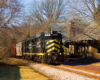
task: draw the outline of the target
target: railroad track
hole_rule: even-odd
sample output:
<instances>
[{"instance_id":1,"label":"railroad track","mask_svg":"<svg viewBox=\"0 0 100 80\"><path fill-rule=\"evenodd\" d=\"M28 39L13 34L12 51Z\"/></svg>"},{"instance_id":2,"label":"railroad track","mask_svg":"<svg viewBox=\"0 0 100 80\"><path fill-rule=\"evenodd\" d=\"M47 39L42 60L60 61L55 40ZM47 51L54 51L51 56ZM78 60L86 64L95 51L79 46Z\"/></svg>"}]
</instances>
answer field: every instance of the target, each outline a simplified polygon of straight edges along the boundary
<instances>
[{"instance_id":1,"label":"railroad track","mask_svg":"<svg viewBox=\"0 0 100 80\"><path fill-rule=\"evenodd\" d=\"M59 65L61 66L56 66L56 68L61 69L66 71L73 72L77 74L79 74L92 78L99 80L100 80L100 72L96 71L89 70L75 67L63 65Z\"/></svg>"},{"instance_id":2,"label":"railroad track","mask_svg":"<svg viewBox=\"0 0 100 80\"><path fill-rule=\"evenodd\" d=\"M97 79L95 80L100 80L100 72L99 71L95 71L81 68L73 67L74 66L62 65L63 64L59 65L51 65L42 63L38 63L39 64L51 67L61 70L70 72L82 75L92 78ZM11 58L12 60L21 61L29 65L30 64L34 63L35 65L36 63L37 62L31 61L20 59Z\"/></svg>"}]
</instances>

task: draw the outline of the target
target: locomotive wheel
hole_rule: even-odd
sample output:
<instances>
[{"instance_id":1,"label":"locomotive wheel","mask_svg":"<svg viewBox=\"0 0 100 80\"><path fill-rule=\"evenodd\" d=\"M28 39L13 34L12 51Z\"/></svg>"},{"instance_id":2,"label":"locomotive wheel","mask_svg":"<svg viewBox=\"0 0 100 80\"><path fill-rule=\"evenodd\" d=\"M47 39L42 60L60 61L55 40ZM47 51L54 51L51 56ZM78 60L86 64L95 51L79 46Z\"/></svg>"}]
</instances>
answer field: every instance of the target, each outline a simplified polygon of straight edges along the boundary
<instances>
[{"instance_id":1,"label":"locomotive wheel","mask_svg":"<svg viewBox=\"0 0 100 80\"><path fill-rule=\"evenodd\" d=\"M47 53L45 56L45 63L50 64L54 63L53 62L52 57L48 57Z\"/></svg>"},{"instance_id":2,"label":"locomotive wheel","mask_svg":"<svg viewBox=\"0 0 100 80\"><path fill-rule=\"evenodd\" d=\"M31 60L34 61L34 57L32 56Z\"/></svg>"},{"instance_id":3,"label":"locomotive wheel","mask_svg":"<svg viewBox=\"0 0 100 80\"><path fill-rule=\"evenodd\" d=\"M52 64L52 59L51 58L47 58L46 61L47 64Z\"/></svg>"},{"instance_id":4,"label":"locomotive wheel","mask_svg":"<svg viewBox=\"0 0 100 80\"><path fill-rule=\"evenodd\" d=\"M25 56L23 54L22 58L25 59Z\"/></svg>"},{"instance_id":5,"label":"locomotive wheel","mask_svg":"<svg viewBox=\"0 0 100 80\"><path fill-rule=\"evenodd\" d=\"M45 63L49 64L48 63L48 57L46 53L45 58Z\"/></svg>"},{"instance_id":6,"label":"locomotive wheel","mask_svg":"<svg viewBox=\"0 0 100 80\"><path fill-rule=\"evenodd\" d=\"M48 65L49 64L51 63L51 59L49 57L47 60Z\"/></svg>"}]
</instances>

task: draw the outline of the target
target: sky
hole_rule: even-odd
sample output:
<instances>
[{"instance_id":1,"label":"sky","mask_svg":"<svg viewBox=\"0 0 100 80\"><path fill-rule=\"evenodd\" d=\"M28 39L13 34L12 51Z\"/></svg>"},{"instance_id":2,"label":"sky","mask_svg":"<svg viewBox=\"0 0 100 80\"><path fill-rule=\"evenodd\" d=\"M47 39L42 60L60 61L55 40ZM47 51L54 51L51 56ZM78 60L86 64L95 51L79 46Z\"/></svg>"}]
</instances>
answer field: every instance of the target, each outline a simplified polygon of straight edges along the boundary
<instances>
[{"instance_id":1,"label":"sky","mask_svg":"<svg viewBox=\"0 0 100 80\"><path fill-rule=\"evenodd\" d=\"M24 0L25 5L26 4L29 4L32 0Z\"/></svg>"},{"instance_id":2,"label":"sky","mask_svg":"<svg viewBox=\"0 0 100 80\"><path fill-rule=\"evenodd\" d=\"M27 9L28 6L32 1L33 0L23 0L23 3Z\"/></svg>"},{"instance_id":3,"label":"sky","mask_svg":"<svg viewBox=\"0 0 100 80\"><path fill-rule=\"evenodd\" d=\"M43 1L43 0L23 0L23 3L25 5L25 13L28 13L29 12L29 7L32 4L32 1ZM68 10L69 9L70 10L73 10L69 8L66 8ZM66 0L64 0L65 2ZM70 16L70 14L68 16ZM79 14L77 14L79 16ZM68 5L69 6L69 5ZM85 8L85 7L84 7ZM72 14L71 15L72 15ZM67 15L66 16L67 16ZM81 16L81 15L80 15ZM73 17L73 16L72 17Z\"/></svg>"},{"instance_id":4,"label":"sky","mask_svg":"<svg viewBox=\"0 0 100 80\"><path fill-rule=\"evenodd\" d=\"M32 0L21 0L21 2L24 7L24 13L27 15L29 11L29 7L32 2Z\"/></svg>"}]
</instances>

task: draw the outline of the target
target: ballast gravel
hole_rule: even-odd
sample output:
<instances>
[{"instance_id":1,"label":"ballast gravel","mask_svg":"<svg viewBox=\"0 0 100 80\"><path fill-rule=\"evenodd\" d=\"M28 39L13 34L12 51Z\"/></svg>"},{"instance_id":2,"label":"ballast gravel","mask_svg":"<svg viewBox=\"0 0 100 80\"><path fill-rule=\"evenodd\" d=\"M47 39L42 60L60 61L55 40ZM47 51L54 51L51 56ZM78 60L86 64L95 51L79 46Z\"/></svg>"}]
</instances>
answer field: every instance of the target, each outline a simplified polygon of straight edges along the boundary
<instances>
[{"instance_id":1,"label":"ballast gravel","mask_svg":"<svg viewBox=\"0 0 100 80\"><path fill-rule=\"evenodd\" d=\"M41 73L49 77L54 80L97 80L92 78L91 78L78 74L73 73L71 72L65 71L58 69L54 68L44 65L32 63L29 65Z\"/></svg>"},{"instance_id":2,"label":"ballast gravel","mask_svg":"<svg viewBox=\"0 0 100 80\"><path fill-rule=\"evenodd\" d=\"M99 76L100 78L100 74L91 72L86 71L82 70L75 69L66 67L63 67L63 68L72 70L85 73L92 75ZM57 67L61 67L63 66L59 66Z\"/></svg>"},{"instance_id":3,"label":"ballast gravel","mask_svg":"<svg viewBox=\"0 0 100 80\"><path fill-rule=\"evenodd\" d=\"M90 78L83 75L78 74L66 71L59 69L58 69L44 65L36 63L34 63L22 60L17 59L13 59L9 58L12 60L16 61L20 61L27 64L37 71L46 76L53 80L95 80L97 79Z\"/></svg>"}]
</instances>

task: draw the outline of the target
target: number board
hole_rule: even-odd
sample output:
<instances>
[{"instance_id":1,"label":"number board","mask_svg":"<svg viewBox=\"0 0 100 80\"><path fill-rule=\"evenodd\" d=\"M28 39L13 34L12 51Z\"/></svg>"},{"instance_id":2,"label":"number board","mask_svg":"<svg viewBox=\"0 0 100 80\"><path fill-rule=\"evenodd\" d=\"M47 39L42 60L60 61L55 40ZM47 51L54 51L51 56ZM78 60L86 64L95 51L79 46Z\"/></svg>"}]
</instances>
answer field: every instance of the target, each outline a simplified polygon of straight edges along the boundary
<instances>
[{"instance_id":1,"label":"number board","mask_svg":"<svg viewBox=\"0 0 100 80\"><path fill-rule=\"evenodd\" d=\"M54 34L51 36L58 36L58 34Z\"/></svg>"},{"instance_id":2,"label":"number board","mask_svg":"<svg viewBox=\"0 0 100 80\"><path fill-rule=\"evenodd\" d=\"M45 34L45 36L50 36L50 34Z\"/></svg>"}]
</instances>

